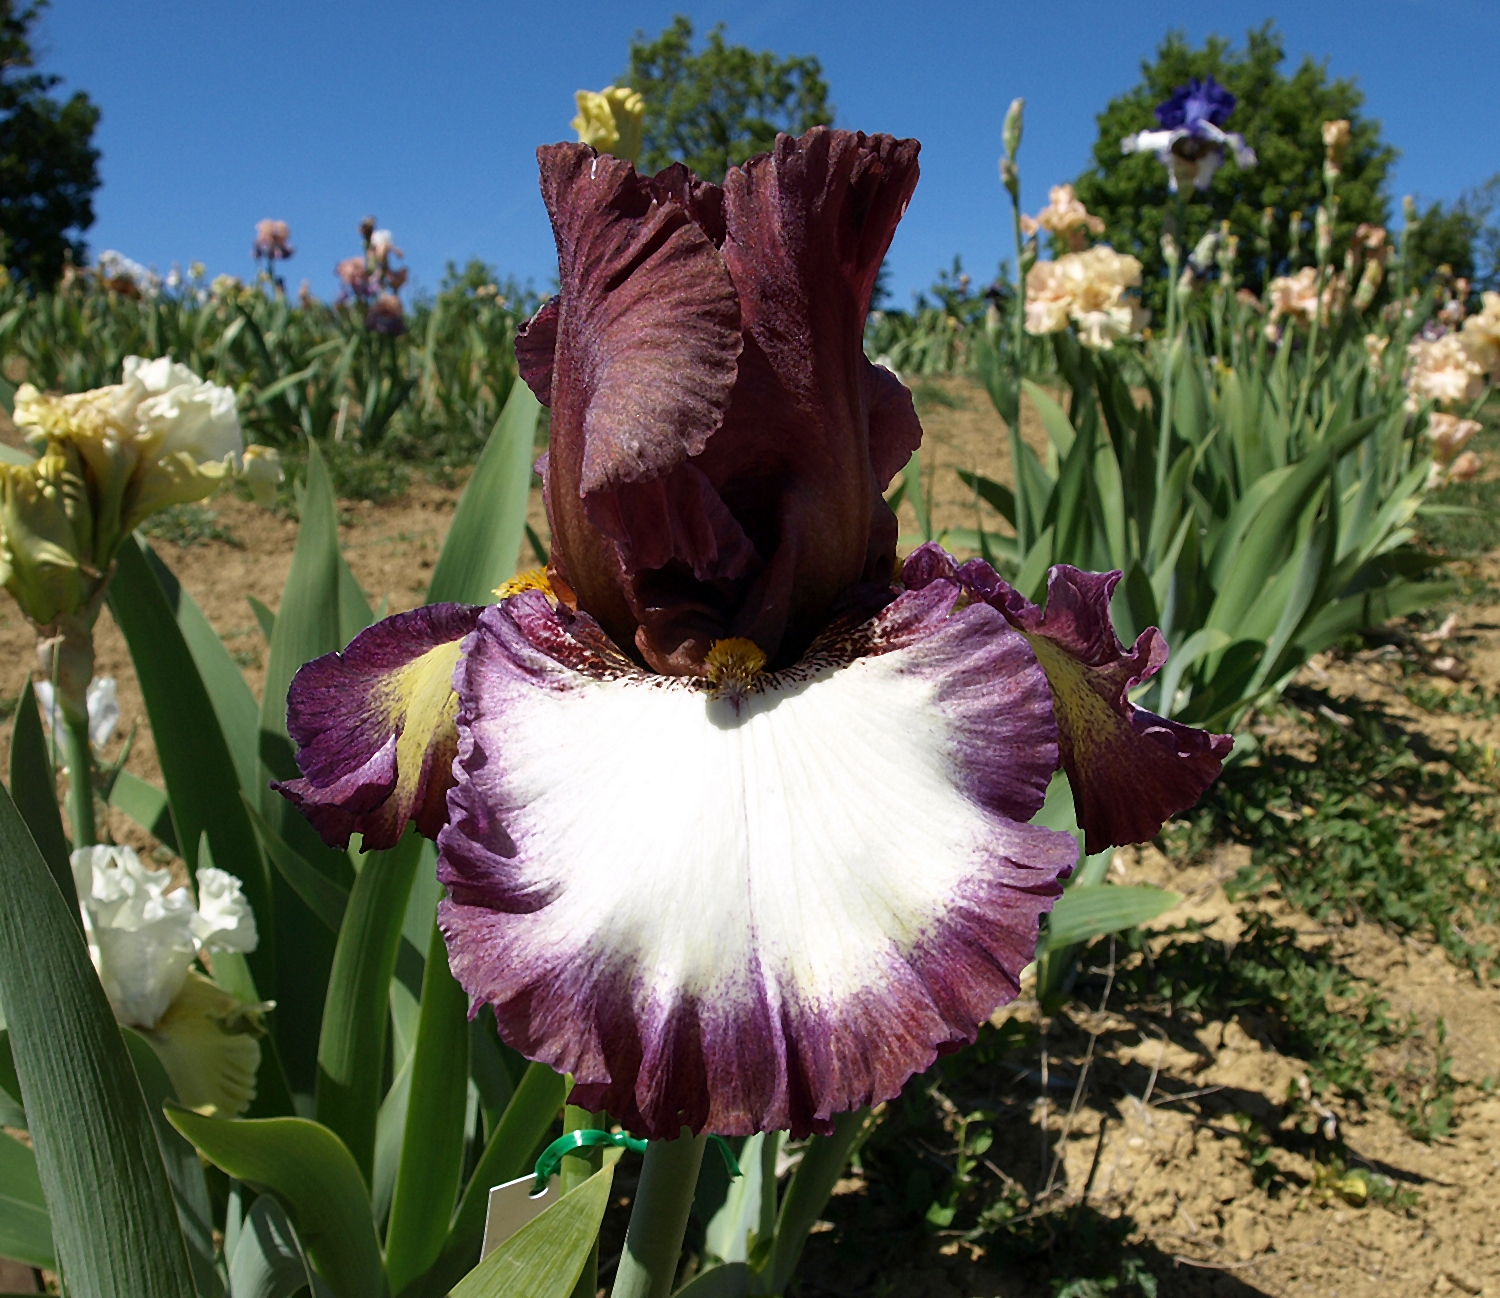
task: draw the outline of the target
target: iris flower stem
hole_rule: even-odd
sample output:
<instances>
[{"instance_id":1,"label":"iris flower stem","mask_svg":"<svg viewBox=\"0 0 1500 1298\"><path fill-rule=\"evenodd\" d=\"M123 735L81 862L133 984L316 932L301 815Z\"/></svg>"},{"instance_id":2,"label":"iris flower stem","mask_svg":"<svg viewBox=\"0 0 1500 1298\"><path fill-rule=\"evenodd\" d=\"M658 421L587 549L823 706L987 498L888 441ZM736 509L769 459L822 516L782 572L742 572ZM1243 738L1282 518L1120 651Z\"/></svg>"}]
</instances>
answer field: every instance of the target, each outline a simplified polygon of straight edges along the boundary
<instances>
[{"instance_id":1,"label":"iris flower stem","mask_svg":"<svg viewBox=\"0 0 1500 1298\"><path fill-rule=\"evenodd\" d=\"M1168 507L1164 497L1171 456L1171 437L1173 422L1173 398L1176 354L1179 350L1179 301L1178 272L1186 242L1187 199L1180 186L1173 196L1173 205L1166 224L1176 250L1175 256L1167 256L1168 274L1167 294L1168 316L1165 340L1166 346L1162 385L1153 511Z\"/></svg>"},{"instance_id":2,"label":"iris flower stem","mask_svg":"<svg viewBox=\"0 0 1500 1298\"><path fill-rule=\"evenodd\" d=\"M603 1149L583 1149L562 1159L560 1170L560 1192L565 1194L582 1184L603 1165ZM573 1298L593 1298L596 1293L599 1253L599 1243L596 1237L587 1260L573 1291ZM605 1115L567 1104L564 1108L563 1133L575 1130L604 1127Z\"/></svg>"},{"instance_id":3,"label":"iris flower stem","mask_svg":"<svg viewBox=\"0 0 1500 1298\"><path fill-rule=\"evenodd\" d=\"M60 709L62 716L59 737L69 773L66 803L72 832L72 844L75 849L96 844L98 840L94 804L93 775L93 759L87 716L75 718L66 709Z\"/></svg>"},{"instance_id":4,"label":"iris flower stem","mask_svg":"<svg viewBox=\"0 0 1500 1298\"><path fill-rule=\"evenodd\" d=\"M779 1211L771 1267L770 1292L781 1293L790 1281L812 1228L825 1207L853 1152L874 1127L875 1120L868 1108L837 1115L833 1120L833 1131L830 1135L814 1137L807 1146L789 1185Z\"/></svg>"},{"instance_id":5,"label":"iris flower stem","mask_svg":"<svg viewBox=\"0 0 1500 1298\"><path fill-rule=\"evenodd\" d=\"M1328 272L1330 250L1325 240L1316 239L1315 246L1317 273L1315 284L1314 308L1304 366L1304 371L1291 428L1296 429L1310 402L1313 377L1316 367L1325 286L1331 282ZM1334 216L1335 182L1325 171L1325 193L1323 209L1326 213L1330 237Z\"/></svg>"},{"instance_id":6,"label":"iris flower stem","mask_svg":"<svg viewBox=\"0 0 1500 1298\"><path fill-rule=\"evenodd\" d=\"M1022 456L1023 452L1020 428L1020 406L1021 386L1025 378L1025 322L1026 280L1028 271L1026 241L1022 227L1019 174L1017 170L1013 189L1009 186L1014 237L1017 251L1016 299L1013 326L1013 344L1015 375L1015 400L1012 412L1007 412L1013 475L1015 479L1014 497L1016 514L1015 522L1023 563L1025 553L1035 540Z\"/></svg>"},{"instance_id":7,"label":"iris flower stem","mask_svg":"<svg viewBox=\"0 0 1500 1298\"><path fill-rule=\"evenodd\" d=\"M684 1136L672 1141L652 1141L648 1146L611 1298L667 1298L671 1293L707 1136Z\"/></svg>"}]
</instances>

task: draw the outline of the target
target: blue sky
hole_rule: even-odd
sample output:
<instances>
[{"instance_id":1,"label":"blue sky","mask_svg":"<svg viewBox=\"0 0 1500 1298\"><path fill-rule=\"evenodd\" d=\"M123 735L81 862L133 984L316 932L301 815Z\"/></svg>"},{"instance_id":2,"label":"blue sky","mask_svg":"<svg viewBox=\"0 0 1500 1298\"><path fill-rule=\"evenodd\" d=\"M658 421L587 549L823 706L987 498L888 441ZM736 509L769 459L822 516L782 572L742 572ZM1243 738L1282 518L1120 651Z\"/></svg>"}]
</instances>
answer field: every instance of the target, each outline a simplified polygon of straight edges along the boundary
<instances>
[{"instance_id":1,"label":"blue sky","mask_svg":"<svg viewBox=\"0 0 1500 1298\"><path fill-rule=\"evenodd\" d=\"M112 248L166 271L173 261L203 260L212 273L252 274L248 251L257 218L288 220L298 253L285 269L292 286L306 276L320 297L335 293L334 262L358 250L357 221L372 212L406 250L416 284L436 288L446 262L477 256L545 289L555 266L550 230L535 186L535 145L570 136L573 90L606 85L622 71L632 33L653 35L683 11L703 30L722 20L732 41L821 59L841 126L915 136L923 142L922 180L891 254L893 303L902 305L957 253L979 278L1010 250L996 170L1000 117L1013 95L1029 101L1022 160L1025 207L1036 210L1048 187L1086 166L1099 109L1130 84L1166 29L1182 28L1195 43L1211 32L1241 40L1246 29L1274 17L1294 64L1305 52L1327 61L1332 75L1356 77L1388 140L1401 150L1392 194L1448 199L1500 169L1494 71L1500 67L1500 1L1263 4L991 3L755 0L745 3L568 3L525 5L469 0L416 4L385 0L264 0L251 6L188 0L55 0L41 22L42 65L101 104L102 186L88 240L94 252Z\"/></svg>"}]
</instances>

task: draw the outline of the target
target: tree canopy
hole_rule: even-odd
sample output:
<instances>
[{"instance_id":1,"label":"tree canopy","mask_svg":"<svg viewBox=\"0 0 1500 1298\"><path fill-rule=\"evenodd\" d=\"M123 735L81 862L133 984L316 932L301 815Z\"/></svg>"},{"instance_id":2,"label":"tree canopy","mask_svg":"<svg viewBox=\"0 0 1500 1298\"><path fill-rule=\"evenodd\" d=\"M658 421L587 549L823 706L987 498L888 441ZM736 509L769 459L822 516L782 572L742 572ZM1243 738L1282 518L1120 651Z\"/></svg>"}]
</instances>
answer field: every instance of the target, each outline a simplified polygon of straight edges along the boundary
<instances>
[{"instance_id":1,"label":"tree canopy","mask_svg":"<svg viewBox=\"0 0 1500 1298\"><path fill-rule=\"evenodd\" d=\"M1446 264L1455 275L1469 280L1473 291L1500 290L1500 172L1483 183L1466 191L1450 206L1436 201L1423 210L1418 209L1419 220L1412 232L1408 251L1414 275L1424 279Z\"/></svg>"},{"instance_id":2,"label":"tree canopy","mask_svg":"<svg viewBox=\"0 0 1500 1298\"><path fill-rule=\"evenodd\" d=\"M681 160L702 178L721 182L728 168L770 148L779 130L798 135L816 125L831 123L834 113L818 59L811 56L780 57L770 52L725 43L723 23L711 29L701 50L693 50L694 27L689 18L680 15L653 41L638 32L630 44L629 65L620 82L641 93L646 105L641 170L651 172Z\"/></svg>"},{"instance_id":3,"label":"tree canopy","mask_svg":"<svg viewBox=\"0 0 1500 1298\"><path fill-rule=\"evenodd\" d=\"M48 94L61 78L36 72L30 34L47 0L19 4L14 0L0 0L0 260L25 278L48 286L58 278L68 256L81 261L85 250L80 236L93 222L92 196L100 183L97 168L99 154L91 142L100 111L82 91L61 102Z\"/></svg>"},{"instance_id":4,"label":"tree canopy","mask_svg":"<svg viewBox=\"0 0 1500 1298\"><path fill-rule=\"evenodd\" d=\"M1242 51L1216 35L1195 50L1180 31L1167 34L1152 60L1142 62L1140 83L1111 101L1099 117L1093 165L1074 181L1079 199L1106 221L1107 237L1117 250L1134 254L1144 264L1148 285L1156 285L1164 266L1159 242L1173 204L1166 168L1153 153L1121 154L1121 139L1138 131L1158 128L1154 107L1191 78L1211 75L1238 98L1226 129L1242 134L1258 156L1257 166L1243 170L1231 160L1219 169L1206 192L1188 192L1185 253L1196 239L1226 219L1240 240L1240 269L1253 287L1288 268L1290 214L1303 213L1302 249L1310 250L1312 214L1324 197L1322 122L1347 118L1352 129L1337 190L1339 203L1334 246L1342 246L1359 222L1386 224L1390 215L1384 182L1397 151L1382 141L1379 123L1360 114L1364 96L1351 79L1330 79L1326 65L1307 56L1290 76L1281 71L1287 55L1282 38L1269 23L1249 32ZM1269 257L1259 262L1255 254L1265 208L1273 209Z\"/></svg>"}]
</instances>

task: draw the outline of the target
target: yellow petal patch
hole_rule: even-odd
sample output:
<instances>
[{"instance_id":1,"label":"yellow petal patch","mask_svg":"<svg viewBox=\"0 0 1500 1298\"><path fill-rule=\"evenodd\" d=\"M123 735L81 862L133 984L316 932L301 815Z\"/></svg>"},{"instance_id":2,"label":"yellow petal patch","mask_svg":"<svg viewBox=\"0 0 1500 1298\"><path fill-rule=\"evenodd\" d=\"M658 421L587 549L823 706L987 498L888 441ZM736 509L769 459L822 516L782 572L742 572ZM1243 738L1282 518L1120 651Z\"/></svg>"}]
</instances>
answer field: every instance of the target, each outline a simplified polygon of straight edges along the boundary
<instances>
[{"instance_id":1,"label":"yellow petal patch","mask_svg":"<svg viewBox=\"0 0 1500 1298\"><path fill-rule=\"evenodd\" d=\"M451 762L457 743L456 722L458 699L451 683L464 641L456 640L433 648L393 675L389 698L393 725L401 728L397 742L398 800L417 797L419 781L425 783L424 763L431 752Z\"/></svg>"},{"instance_id":2,"label":"yellow petal patch","mask_svg":"<svg viewBox=\"0 0 1500 1298\"><path fill-rule=\"evenodd\" d=\"M161 1059L180 1103L209 1117L230 1118L243 1114L255 1096L260 1054L259 1037L265 1034L260 1015L269 1006L245 1004L197 972L190 972L183 988L156 1026L142 1033Z\"/></svg>"}]
</instances>

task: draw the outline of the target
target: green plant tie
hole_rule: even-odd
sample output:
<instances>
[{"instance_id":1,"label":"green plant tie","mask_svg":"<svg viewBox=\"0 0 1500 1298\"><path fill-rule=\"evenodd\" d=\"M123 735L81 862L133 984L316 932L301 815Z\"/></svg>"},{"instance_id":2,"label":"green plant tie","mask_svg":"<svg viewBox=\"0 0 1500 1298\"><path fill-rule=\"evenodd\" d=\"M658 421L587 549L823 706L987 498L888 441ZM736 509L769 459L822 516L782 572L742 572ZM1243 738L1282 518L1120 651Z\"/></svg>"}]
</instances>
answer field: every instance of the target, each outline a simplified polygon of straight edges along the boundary
<instances>
[{"instance_id":1,"label":"green plant tie","mask_svg":"<svg viewBox=\"0 0 1500 1298\"><path fill-rule=\"evenodd\" d=\"M621 1132L616 1133L592 1128L579 1128L565 1133L548 1145L537 1160L534 1171L535 1183L532 1195L544 1193L552 1175L556 1173L562 1158L580 1149L607 1146L629 1149L638 1153L645 1153L648 1142ZM720 1136L710 1135L709 1140L719 1151L724 1160L730 1179L741 1177L741 1169L728 1143Z\"/></svg>"}]
</instances>

